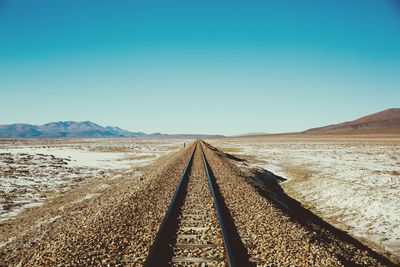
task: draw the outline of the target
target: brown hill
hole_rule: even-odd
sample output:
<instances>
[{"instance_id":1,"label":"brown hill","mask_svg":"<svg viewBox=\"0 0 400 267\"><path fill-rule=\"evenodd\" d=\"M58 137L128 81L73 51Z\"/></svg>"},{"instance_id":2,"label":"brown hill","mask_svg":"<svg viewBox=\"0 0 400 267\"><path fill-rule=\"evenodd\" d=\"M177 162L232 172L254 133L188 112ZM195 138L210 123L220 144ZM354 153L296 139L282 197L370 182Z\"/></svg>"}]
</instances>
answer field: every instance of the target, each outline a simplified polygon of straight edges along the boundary
<instances>
[{"instance_id":1,"label":"brown hill","mask_svg":"<svg viewBox=\"0 0 400 267\"><path fill-rule=\"evenodd\" d=\"M303 133L322 133L370 133L400 133L400 108L392 108L383 111L366 116L360 118L352 121L336 124L326 126L317 128L308 129Z\"/></svg>"}]
</instances>

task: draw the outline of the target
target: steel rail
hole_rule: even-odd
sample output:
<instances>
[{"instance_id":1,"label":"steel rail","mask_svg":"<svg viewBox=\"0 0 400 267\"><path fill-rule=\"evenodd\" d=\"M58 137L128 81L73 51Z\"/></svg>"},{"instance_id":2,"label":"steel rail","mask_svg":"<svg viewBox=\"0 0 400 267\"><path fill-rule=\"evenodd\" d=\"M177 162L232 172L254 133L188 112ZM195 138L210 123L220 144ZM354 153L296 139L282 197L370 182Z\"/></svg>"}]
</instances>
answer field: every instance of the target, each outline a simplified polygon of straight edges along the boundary
<instances>
[{"instance_id":1,"label":"steel rail","mask_svg":"<svg viewBox=\"0 0 400 267\"><path fill-rule=\"evenodd\" d=\"M194 146L193 150L183 172L167 211L151 247L148 255L144 264L145 267L164 266L168 266L169 260L166 251L171 248L170 243L175 221L178 216L180 206L179 201L184 199L185 190L185 185L187 185L188 179L187 173L193 162L194 155L198 145L199 146L210 190L222 235L227 261L228 267L247 266L240 263L239 253L238 255L235 254L234 245L234 241L231 234L227 230L228 221L224 218L224 214L222 210L223 202L220 198L218 189L207 160L203 149L203 145L201 141L197 141Z\"/></svg>"},{"instance_id":2,"label":"steel rail","mask_svg":"<svg viewBox=\"0 0 400 267\"><path fill-rule=\"evenodd\" d=\"M236 267L239 266L239 261L235 256L235 254L233 248L233 243L227 230L225 226L226 222L221 211L219 199L217 198L214 187L214 184L211 178L209 170L209 165L202 147L202 145L200 142L200 147L207 177L211 192L218 219L220 226L227 258L228 262L228 266L232 267Z\"/></svg>"},{"instance_id":3,"label":"steel rail","mask_svg":"<svg viewBox=\"0 0 400 267\"><path fill-rule=\"evenodd\" d=\"M151 267L158 266L162 260L162 255L163 251L162 246L165 245L165 241L168 237L167 236L167 228L170 223L174 218L173 217L174 213L177 211L178 205L176 205L177 199L181 196L183 192L182 188L187 176L187 172L193 160L194 155L198 142L194 146L193 150L188 160L185 168L182 174L166 213L151 247L148 255L144 264L145 267Z\"/></svg>"}]
</instances>

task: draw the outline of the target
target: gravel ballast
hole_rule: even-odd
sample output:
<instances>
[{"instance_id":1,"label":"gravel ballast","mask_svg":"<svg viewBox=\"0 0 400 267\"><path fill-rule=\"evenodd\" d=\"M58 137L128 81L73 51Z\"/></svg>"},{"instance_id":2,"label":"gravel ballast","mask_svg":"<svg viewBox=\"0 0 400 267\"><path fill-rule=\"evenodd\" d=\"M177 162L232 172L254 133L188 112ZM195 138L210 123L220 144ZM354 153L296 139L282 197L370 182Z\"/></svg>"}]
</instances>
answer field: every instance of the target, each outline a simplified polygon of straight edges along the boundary
<instances>
[{"instance_id":1,"label":"gravel ballast","mask_svg":"<svg viewBox=\"0 0 400 267\"><path fill-rule=\"evenodd\" d=\"M167 209L184 168L195 144L174 154L165 156L148 166L124 172L99 182L95 181L72 191L67 195L53 200L39 208L25 212L15 219L0 224L0 266L142 266ZM228 156L203 142L204 151L224 202L229 211L235 226L252 262L260 266L395 266L390 261L349 237L338 236L335 232L304 217L297 216L296 211L285 206L292 204L275 200L269 197L264 188L257 187L251 180L251 170L239 168ZM205 176L200 156L197 152L192 172L193 183ZM190 189L205 191L200 198L204 202L204 206L212 206L205 180L197 185L191 185ZM209 227L216 225L215 215L211 215ZM176 256L181 255L181 251L175 250ZM187 201L188 209L194 203ZM219 230L213 228L213 232L219 235ZM220 236L215 236L218 242L221 243ZM197 201L199 197L188 195Z\"/></svg>"},{"instance_id":2,"label":"gravel ballast","mask_svg":"<svg viewBox=\"0 0 400 267\"><path fill-rule=\"evenodd\" d=\"M235 223L236 227L243 242L248 248L248 252L253 262L257 262L257 266L378 266L391 266L391 262L362 245L358 245L337 236L331 231L304 219L299 220L293 212L289 213L284 207L285 203L278 203L265 197L250 179L251 173L245 170L240 169L223 153L210 146L205 146L204 151L213 171L222 195Z\"/></svg>"},{"instance_id":3,"label":"gravel ballast","mask_svg":"<svg viewBox=\"0 0 400 267\"><path fill-rule=\"evenodd\" d=\"M99 265L108 266L141 265L148 253L149 248L162 220L178 181L193 147L191 146L169 157L163 157L155 163L142 169L143 175L130 177L124 174L110 182L109 187L96 198L79 201L75 199L68 199L66 204L61 206L56 203L51 203L34 211L35 214L28 214L13 221L0 224L1 241L0 250L0 266L56 266L71 265L76 266ZM18 224L25 225L24 230L14 226Z\"/></svg>"}]
</instances>

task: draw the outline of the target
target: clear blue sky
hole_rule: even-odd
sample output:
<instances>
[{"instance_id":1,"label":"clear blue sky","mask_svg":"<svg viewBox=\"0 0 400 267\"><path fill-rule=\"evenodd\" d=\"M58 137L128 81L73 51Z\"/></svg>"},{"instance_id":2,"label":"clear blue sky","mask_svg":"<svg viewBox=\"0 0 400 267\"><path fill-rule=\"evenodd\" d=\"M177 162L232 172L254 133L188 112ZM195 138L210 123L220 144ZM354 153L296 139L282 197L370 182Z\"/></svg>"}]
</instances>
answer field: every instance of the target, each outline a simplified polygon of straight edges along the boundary
<instances>
[{"instance_id":1,"label":"clear blue sky","mask_svg":"<svg viewBox=\"0 0 400 267\"><path fill-rule=\"evenodd\" d=\"M103 125L115 125L134 131L176 133L209 133L236 134L248 132L280 132L295 131L350 119L400 105L400 2L388 0L288 1L283 0L203 1L142 1L0 0L0 124L20 122L39 124L51 121L68 120L91 120Z\"/></svg>"}]
</instances>

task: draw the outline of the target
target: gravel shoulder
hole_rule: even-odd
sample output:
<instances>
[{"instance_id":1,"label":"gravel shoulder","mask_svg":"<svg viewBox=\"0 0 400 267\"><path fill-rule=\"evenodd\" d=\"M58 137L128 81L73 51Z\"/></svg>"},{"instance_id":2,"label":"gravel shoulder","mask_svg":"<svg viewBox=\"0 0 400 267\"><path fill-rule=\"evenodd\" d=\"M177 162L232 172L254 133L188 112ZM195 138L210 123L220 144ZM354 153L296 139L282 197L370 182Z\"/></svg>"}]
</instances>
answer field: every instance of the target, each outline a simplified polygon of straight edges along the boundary
<instances>
[{"instance_id":1,"label":"gravel shoulder","mask_svg":"<svg viewBox=\"0 0 400 267\"><path fill-rule=\"evenodd\" d=\"M286 194L300 202L308 209L336 227L367 243L380 251L387 251L396 257L400 258L400 189L400 143L398 138L372 137L359 138L330 136L322 139L311 137L305 138L297 137L288 138L275 138L210 140L211 144L222 150L246 161L235 161L239 167L258 167L271 172L286 179L281 185Z\"/></svg>"},{"instance_id":2,"label":"gravel shoulder","mask_svg":"<svg viewBox=\"0 0 400 267\"><path fill-rule=\"evenodd\" d=\"M323 221L303 208L300 204L286 196L277 183L259 172L251 169L239 169L234 161L239 159L223 153L208 145L205 152L215 176L221 192L232 215L240 236L247 247L250 257L260 266L360 266L396 266L390 260L370 249L345 233L341 232ZM260 181L265 181L264 185L260 187Z\"/></svg>"},{"instance_id":3,"label":"gravel shoulder","mask_svg":"<svg viewBox=\"0 0 400 267\"><path fill-rule=\"evenodd\" d=\"M28 210L12 221L5 221L0 224L0 266L55 266L64 265L85 266L89 265L132 266L141 266L143 263L167 209L176 186L189 156L193 149L193 145L173 154L165 155L151 165L125 170L110 177L94 181L73 190L67 195L56 197L41 207ZM249 257L260 266L396 266L386 258L370 249L350 236L323 222L284 194L279 185L272 179L266 179L267 175L251 169L240 169L234 162L239 159L223 153L210 146L204 147L206 156L226 205L229 209L240 237L248 249Z\"/></svg>"},{"instance_id":4,"label":"gravel shoulder","mask_svg":"<svg viewBox=\"0 0 400 267\"><path fill-rule=\"evenodd\" d=\"M37 266L74 265L130 265L141 264L147 255L149 247L157 231L192 148L191 146L186 149L174 154L162 157L154 163L146 167L131 169L102 180L93 182L71 191L68 195L55 198L39 208L28 210L13 220L0 223L0 261L2 266Z\"/></svg>"}]
</instances>

